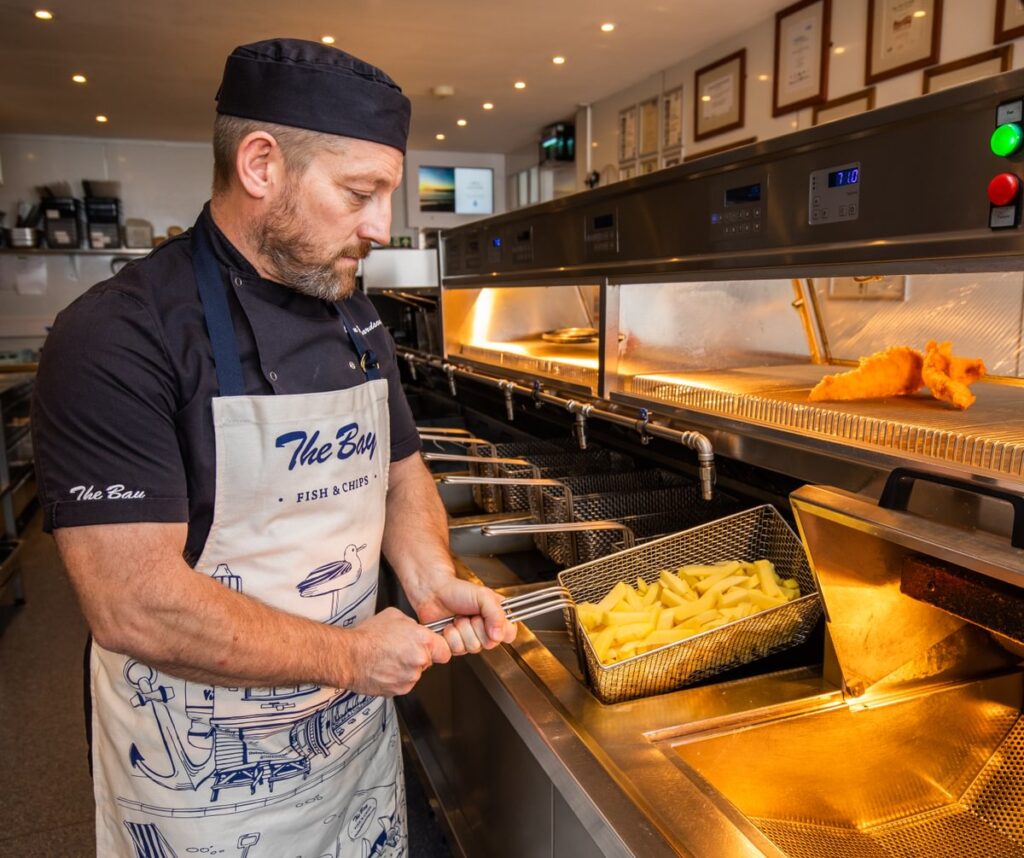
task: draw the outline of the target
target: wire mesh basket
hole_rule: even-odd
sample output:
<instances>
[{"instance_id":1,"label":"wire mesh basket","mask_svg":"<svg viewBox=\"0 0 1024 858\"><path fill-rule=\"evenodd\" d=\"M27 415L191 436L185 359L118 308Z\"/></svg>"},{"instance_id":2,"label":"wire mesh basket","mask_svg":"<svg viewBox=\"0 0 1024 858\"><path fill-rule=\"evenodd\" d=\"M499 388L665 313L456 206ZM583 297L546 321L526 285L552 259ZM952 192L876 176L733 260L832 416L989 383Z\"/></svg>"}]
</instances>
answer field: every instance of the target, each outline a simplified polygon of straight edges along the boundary
<instances>
[{"instance_id":1,"label":"wire mesh basket","mask_svg":"<svg viewBox=\"0 0 1024 858\"><path fill-rule=\"evenodd\" d=\"M610 472L626 472L636 465L631 457L606 449L589 449L585 451L531 454L519 457L528 460L529 465L502 464L497 466L497 476L510 479L553 478L569 477L591 474L606 474ZM531 509L531 487L515 485L500 485L502 511L527 511Z\"/></svg>"},{"instance_id":2,"label":"wire mesh basket","mask_svg":"<svg viewBox=\"0 0 1024 858\"><path fill-rule=\"evenodd\" d=\"M480 444L469 447L467 454L485 459L492 458L525 458L546 453L557 453L568 450L567 442L538 441ZM484 512L493 513L501 511L502 501L500 487L488 484L476 484L471 488L474 501ZM498 476L498 465L483 462L470 464L470 474L476 477L494 478Z\"/></svg>"},{"instance_id":3,"label":"wire mesh basket","mask_svg":"<svg viewBox=\"0 0 1024 858\"><path fill-rule=\"evenodd\" d=\"M781 578L796 578L803 595L795 600L611 665L599 663L587 632L580 628L587 678L597 697L606 704L671 691L799 644L807 638L821 615L821 600L801 542L779 513L771 505L763 505L560 572L557 581L569 590L575 602L599 602L619 581L634 582L638 576L653 584L663 569L674 570L686 564L710 564L725 560L771 560ZM574 611L563 612L571 638L577 634Z\"/></svg>"},{"instance_id":4,"label":"wire mesh basket","mask_svg":"<svg viewBox=\"0 0 1024 858\"><path fill-rule=\"evenodd\" d=\"M611 493L646 491L677 487L692 484L692 480L682 475L660 469L592 474L565 477L558 480L558 485L546 486L531 495L531 511L537 522L566 522L575 520L574 503L578 497Z\"/></svg>"}]
</instances>

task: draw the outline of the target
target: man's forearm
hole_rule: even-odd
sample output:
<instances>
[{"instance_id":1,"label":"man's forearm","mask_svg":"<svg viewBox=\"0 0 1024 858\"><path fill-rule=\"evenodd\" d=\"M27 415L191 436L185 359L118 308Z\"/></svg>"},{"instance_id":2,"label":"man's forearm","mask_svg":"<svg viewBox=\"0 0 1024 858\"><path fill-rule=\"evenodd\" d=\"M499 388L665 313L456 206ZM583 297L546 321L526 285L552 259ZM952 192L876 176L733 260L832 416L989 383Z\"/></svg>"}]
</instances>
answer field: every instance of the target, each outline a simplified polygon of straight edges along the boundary
<instances>
[{"instance_id":1,"label":"man's forearm","mask_svg":"<svg viewBox=\"0 0 1024 858\"><path fill-rule=\"evenodd\" d=\"M58 543L97 642L105 648L119 652L183 678L204 683L244 687L313 683L336 687L346 687L357 643L352 633L271 608L253 598L235 592L193 570L161 544L147 544L148 532L129 525L90 535L78 528L57 532ZM100 585L105 576L75 572L92 569L106 557L130 556L141 558L138 567L107 573L120 579ZM130 553L117 543L130 543L135 539Z\"/></svg>"},{"instance_id":2,"label":"man's forearm","mask_svg":"<svg viewBox=\"0 0 1024 858\"><path fill-rule=\"evenodd\" d=\"M447 515L432 477L417 454L392 464L390 476L383 544L383 552L399 578L413 607L417 608L437 587L440 580L455 575L449 548Z\"/></svg>"}]
</instances>

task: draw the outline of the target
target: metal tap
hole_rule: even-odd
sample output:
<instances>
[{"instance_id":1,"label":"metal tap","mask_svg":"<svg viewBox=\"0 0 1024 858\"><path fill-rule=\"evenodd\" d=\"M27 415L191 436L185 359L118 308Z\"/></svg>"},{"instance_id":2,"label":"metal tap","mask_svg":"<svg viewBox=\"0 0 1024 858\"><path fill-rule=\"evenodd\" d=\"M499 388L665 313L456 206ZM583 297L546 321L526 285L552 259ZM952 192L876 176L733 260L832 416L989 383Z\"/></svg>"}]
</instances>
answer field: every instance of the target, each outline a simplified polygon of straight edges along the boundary
<instances>
[{"instance_id":1,"label":"metal tap","mask_svg":"<svg viewBox=\"0 0 1024 858\"><path fill-rule=\"evenodd\" d=\"M648 445L651 440L651 436L647 431L647 427L650 422L650 411L646 408L641 408L639 414L639 419L636 425L637 431L640 435L641 444Z\"/></svg>"},{"instance_id":2,"label":"metal tap","mask_svg":"<svg viewBox=\"0 0 1024 858\"><path fill-rule=\"evenodd\" d=\"M414 383L418 380L414 354L406 352L405 356L411 379Z\"/></svg>"},{"instance_id":3,"label":"metal tap","mask_svg":"<svg viewBox=\"0 0 1024 858\"><path fill-rule=\"evenodd\" d=\"M443 363L442 368L448 379L450 394L453 398L457 398L457 392L454 375L456 367L451 364Z\"/></svg>"},{"instance_id":4,"label":"metal tap","mask_svg":"<svg viewBox=\"0 0 1024 858\"><path fill-rule=\"evenodd\" d=\"M515 388L515 384L510 381L499 381L499 387L503 392L506 411L506 417L509 422L514 422L514 406L513 395Z\"/></svg>"},{"instance_id":5,"label":"metal tap","mask_svg":"<svg viewBox=\"0 0 1024 858\"><path fill-rule=\"evenodd\" d=\"M566 406L569 411L575 415L574 432L579 449L584 451L587 450L587 446L586 423L588 418L594 410L594 406L588 403L582 404L571 400Z\"/></svg>"}]
</instances>

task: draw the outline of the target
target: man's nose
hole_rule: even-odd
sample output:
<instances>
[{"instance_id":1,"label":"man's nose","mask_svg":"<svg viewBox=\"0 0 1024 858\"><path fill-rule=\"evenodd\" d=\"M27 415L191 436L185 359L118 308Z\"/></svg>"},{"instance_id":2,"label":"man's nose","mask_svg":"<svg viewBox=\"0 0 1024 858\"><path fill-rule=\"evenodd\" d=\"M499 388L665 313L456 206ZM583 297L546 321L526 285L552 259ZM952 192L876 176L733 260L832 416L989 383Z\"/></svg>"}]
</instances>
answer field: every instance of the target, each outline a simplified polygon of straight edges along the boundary
<instances>
[{"instance_id":1,"label":"man's nose","mask_svg":"<svg viewBox=\"0 0 1024 858\"><path fill-rule=\"evenodd\" d=\"M390 240L391 213L391 201L389 197L374 202L364 210L364 217L357 232L359 239L372 241L382 245L388 245Z\"/></svg>"}]
</instances>

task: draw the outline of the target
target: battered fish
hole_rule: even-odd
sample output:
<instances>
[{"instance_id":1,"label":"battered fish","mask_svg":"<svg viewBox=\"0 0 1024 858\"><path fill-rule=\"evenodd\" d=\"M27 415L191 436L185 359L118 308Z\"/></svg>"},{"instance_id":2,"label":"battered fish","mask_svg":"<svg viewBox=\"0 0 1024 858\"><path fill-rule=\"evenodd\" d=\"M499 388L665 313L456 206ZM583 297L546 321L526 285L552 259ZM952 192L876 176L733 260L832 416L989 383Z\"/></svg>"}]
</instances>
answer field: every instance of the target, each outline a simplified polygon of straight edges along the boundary
<instances>
[{"instance_id":1,"label":"battered fish","mask_svg":"<svg viewBox=\"0 0 1024 858\"><path fill-rule=\"evenodd\" d=\"M922 371L923 380L935 398L950 403L957 408L963 410L971 406L976 400L968 385L981 379L987 371L982 359L956 357L952 355L952 343L948 341L938 344L934 341L928 341Z\"/></svg>"},{"instance_id":2,"label":"battered fish","mask_svg":"<svg viewBox=\"0 0 1024 858\"><path fill-rule=\"evenodd\" d=\"M813 401L832 400L857 400L914 394L924 386L925 382L922 377L923 356L915 349L903 346L895 346L861 359L859 367L848 372L826 376L811 390L809 398Z\"/></svg>"}]
</instances>

